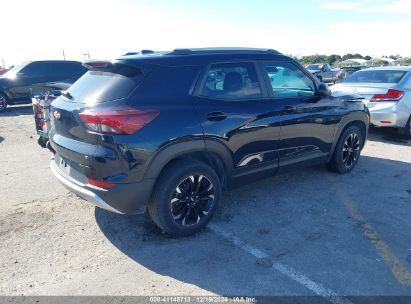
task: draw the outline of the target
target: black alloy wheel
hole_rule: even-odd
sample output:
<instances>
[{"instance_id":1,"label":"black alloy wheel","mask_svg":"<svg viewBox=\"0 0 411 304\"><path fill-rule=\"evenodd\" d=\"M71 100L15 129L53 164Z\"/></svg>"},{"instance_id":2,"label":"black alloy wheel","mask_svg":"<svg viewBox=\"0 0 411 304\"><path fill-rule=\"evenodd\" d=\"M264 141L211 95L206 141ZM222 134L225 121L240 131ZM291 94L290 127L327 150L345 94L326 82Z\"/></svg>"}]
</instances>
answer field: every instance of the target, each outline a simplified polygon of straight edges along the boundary
<instances>
[{"instance_id":1,"label":"black alloy wheel","mask_svg":"<svg viewBox=\"0 0 411 304\"><path fill-rule=\"evenodd\" d=\"M197 232L206 226L213 216L218 206L221 195L221 184L220 179L213 168L201 161L185 159L175 161L168 165L162 172L158 179L148 206L149 213L153 221L165 232L171 235L178 236L186 236Z\"/></svg>"},{"instance_id":2,"label":"black alloy wheel","mask_svg":"<svg viewBox=\"0 0 411 304\"><path fill-rule=\"evenodd\" d=\"M172 216L175 222L183 226L188 226L199 223L210 211L214 202L214 188L212 183L205 175L190 175L183 180L176 188L170 203Z\"/></svg>"},{"instance_id":3,"label":"black alloy wheel","mask_svg":"<svg viewBox=\"0 0 411 304\"><path fill-rule=\"evenodd\" d=\"M1 92L0 94L0 112L3 112L7 107L7 100L6 96L4 96Z\"/></svg>"},{"instance_id":4,"label":"black alloy wheel","mask_svg":"<svg viewBox=\"0 0 411 304\"><path fill-rule=\"evenodd\" d=\"M343 146L342 153L342 160L345 167L350 170L352 166L356 163L358 159L360 154L361 142L359 136L355 133L351 133L347 138Z\"/></svg>"}]
</instances>

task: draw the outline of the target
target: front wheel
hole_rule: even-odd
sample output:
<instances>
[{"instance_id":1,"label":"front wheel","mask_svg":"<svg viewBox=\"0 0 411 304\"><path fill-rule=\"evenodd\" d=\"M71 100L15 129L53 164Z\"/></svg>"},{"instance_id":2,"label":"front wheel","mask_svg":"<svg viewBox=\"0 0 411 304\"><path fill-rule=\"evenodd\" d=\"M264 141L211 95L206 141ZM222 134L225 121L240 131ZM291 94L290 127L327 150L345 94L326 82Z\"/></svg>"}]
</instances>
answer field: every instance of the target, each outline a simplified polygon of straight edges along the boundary
<instances>
[{"instance_id":1,"label":"front wheel","mask_svg":"<svg viewBox=\"0 0 411 304\"><path fill-rule=\"evenodd\" d=\"M0 112L2 112L6 110L8 104L7 101L7 97L2 93L0 93Z\"/></svg>"},{"instance_id":2,"label":"front wheel","mask_svg":"<svg viewBox=\"0 0 411 304\"><path fill-rule=\"evenodd\" d=\"M362 147L364 142L363 137L361 131L358 127L353 125L349 127L341 134L331 159L327 165L328 169L335 172L342 174L348 173L353 170L357 163L359 159Z\"/></svg>"},{"instance_id":3,"label":"front wheel","mask_svg":"<svg viewBox=\"0 0 411 304\"><path fill-rule=\"evenodd\" d=\"M177 236L184 236L192 234L202 229L210 220L214 214L219 202L221 195L221 184L217 175L213 169L205 163L194 160L182 160L174 162L166 167L156 183L153 194L148 206L149 213L154 222L164 231L169 234Z\"/></svg>"}]
</instances>

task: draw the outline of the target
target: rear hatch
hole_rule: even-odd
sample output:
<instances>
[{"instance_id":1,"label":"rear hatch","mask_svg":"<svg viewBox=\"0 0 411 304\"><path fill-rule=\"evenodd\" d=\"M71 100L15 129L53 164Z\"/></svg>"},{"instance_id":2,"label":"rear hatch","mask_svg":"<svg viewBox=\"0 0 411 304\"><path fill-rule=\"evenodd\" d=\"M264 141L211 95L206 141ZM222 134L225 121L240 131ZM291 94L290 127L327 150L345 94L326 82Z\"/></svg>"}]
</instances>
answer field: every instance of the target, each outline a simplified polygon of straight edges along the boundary
<instances>
[{"instance_id":1,"label":"rear hatch","mask_svg":"<svg viewBox=\"0 0 411 304\"><path fill-rule=\"evenodd\" d=\"M103 136L97 132L87 129L79 114L91 109L112 108L120 108L124 107L126 99L144 78L144 74L142 69L130 65L125 61L117 61L108 63L99 64L86 73L65 92L51 104L51 122L52 128L50 132L51 145L56 152L55 159L57 164L63 172L78 180L83 181L85 176L90 177L98 174L98 170L91 170L95 160L116 159L116 152L106 144L102 144Z\"/></svg>"}]
</instances>

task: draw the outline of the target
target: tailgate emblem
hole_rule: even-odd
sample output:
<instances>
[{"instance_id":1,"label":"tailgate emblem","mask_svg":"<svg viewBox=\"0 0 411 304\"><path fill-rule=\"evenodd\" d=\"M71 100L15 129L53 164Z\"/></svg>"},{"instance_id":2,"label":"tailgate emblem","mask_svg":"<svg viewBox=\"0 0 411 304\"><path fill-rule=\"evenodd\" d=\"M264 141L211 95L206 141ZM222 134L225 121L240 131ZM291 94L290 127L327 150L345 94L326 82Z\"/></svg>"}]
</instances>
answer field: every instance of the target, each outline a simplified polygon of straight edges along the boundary
<instances>
[{"instance_id":1,"label":"tailgate emblem","mask_svg":"<svg viewBox=\"0 0 411 304\"><path fill-rule=\"evenodd\" d=\"M62 117L61 116L60 112L56 111L55 112L54 110L53 115L56 120L58 120Z\"/></svg>"}]
</instances>

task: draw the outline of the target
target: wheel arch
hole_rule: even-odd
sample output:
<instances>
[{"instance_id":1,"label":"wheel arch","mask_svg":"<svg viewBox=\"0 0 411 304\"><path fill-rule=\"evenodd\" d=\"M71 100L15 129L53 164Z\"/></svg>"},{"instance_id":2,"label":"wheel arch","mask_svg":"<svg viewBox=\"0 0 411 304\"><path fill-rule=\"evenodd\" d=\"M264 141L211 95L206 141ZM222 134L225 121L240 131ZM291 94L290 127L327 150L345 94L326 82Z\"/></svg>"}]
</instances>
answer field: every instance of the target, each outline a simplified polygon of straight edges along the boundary
<instances>
[{"instance_id":1,"label":"wheel arch","mask_svg":"<svg viewBox=\"0 0 411 304\"><path fill-rule=\"evenodd\" d=\"M349 127L354 125L360 128L361 133L363 140L362 147L364 146L367 139L368 133L369 123L365 113L361 112L360 113L356 112L357 113L352 113L348 116L343 118L338 127L335 133L334 140L328 159L328 162L332 157L332 156L342 133Z\"/></svg>"},{"instance_id":2,"label":"wheel arch","mask_svg":"<svg viewBox=\"0 0 411 304\"><path fill-rule=\"evenodd\" d=\"M5 96L7 100L5 100L9 103L10 102L12 98L11 97L7 92L7 90L1 89L0 90L0 94L1 94Z\"/></svg>"},{"instance_id":3,"label":"wheel arch","mask_svg":"<svg viewBox=\"0 0 411 304\"><path fill-rule=\"evenodd\" d=\"M231 176L232 170L232 158L226 147L222 144L214 141L200 140L189 141L172 144L164 148L154 156L147 169L145 174L145 178L156 179L160 176L164 169L172 163L179 160L190 159L197 160L207 164L214 169L219 177L223 187L226 187Z\"/></svg>"}]
</instances>

